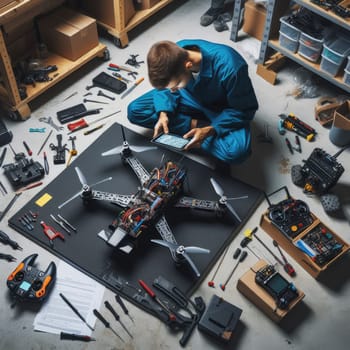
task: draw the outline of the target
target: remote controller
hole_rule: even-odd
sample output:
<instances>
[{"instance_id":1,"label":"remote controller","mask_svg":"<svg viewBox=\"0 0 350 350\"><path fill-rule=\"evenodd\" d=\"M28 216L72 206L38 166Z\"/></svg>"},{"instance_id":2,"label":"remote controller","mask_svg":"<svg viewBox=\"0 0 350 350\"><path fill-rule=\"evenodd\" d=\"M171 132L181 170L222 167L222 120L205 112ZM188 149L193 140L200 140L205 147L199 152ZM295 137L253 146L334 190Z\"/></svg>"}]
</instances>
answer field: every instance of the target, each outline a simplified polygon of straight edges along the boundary
<instances>
[{"instance_id":1,"label":"remote controller","mask_svg":"<svg viewBox=\"0 0 350 350\"><path fill-rule=\"evenodd\" d=\"M32 254L24 259L10 275L7 280L7 285L10 290L12 295L16 298L23 301L29 301L40 302L47 296L55 280L56 274L56 266L54 262L51 262L45 272L33 267L34 262L39 254Z\"/></svg>"}]
</instances>

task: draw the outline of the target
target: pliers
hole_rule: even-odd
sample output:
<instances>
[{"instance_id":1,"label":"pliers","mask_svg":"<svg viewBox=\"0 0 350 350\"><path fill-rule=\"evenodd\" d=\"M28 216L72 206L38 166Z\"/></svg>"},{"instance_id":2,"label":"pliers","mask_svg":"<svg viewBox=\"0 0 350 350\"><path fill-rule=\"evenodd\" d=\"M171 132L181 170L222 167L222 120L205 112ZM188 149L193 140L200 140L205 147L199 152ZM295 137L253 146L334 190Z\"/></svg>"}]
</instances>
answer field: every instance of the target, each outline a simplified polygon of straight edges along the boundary
<instances>
[{"instance_id":1,"label":"pliers","mask_svg":"<svg viewBox=\"0 0 350 350\"><path fill-rule=\"evenodd\" d=\"M7 260L8 262L12 262L16 261L16 258L11 255L7 254L0 253L0 259Z\"/></svg>"}]
</instances>

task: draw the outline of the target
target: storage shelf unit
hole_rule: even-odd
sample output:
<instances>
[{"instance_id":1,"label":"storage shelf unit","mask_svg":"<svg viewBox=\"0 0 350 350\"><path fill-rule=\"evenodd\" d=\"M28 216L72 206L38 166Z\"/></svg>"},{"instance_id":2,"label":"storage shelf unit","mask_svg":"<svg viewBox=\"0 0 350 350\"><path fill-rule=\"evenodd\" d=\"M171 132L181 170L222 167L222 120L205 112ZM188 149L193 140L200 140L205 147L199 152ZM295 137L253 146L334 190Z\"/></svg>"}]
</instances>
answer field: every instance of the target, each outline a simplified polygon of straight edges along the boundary
<instances>
[{"instance_id":1,"label":"storage shelf unit","mask_svg":"<svg viewBox=\"0 0 350 350\"><path fill-rule=\"evenodd\" d=\"M128 37L128 33L134 28L152 16L163 8L175 0L161 0L149 9L140 10L136 10L134 15L128 20L125 15L127 10L126 0L110 0L112 2L107 5L111 6L110 10L113 15L109 16L109 20L112 18L113 23L108 23L104 19L94 15L94 10L92 6L87 13L87 14L97 19L97 23L104 28L115 38L114 42L116 46L122 48L128 45L129 41ZM82 2L81 7L83 8L87 5Z\"/></svg>"},{"instance_id":2,"label":"storage shelf unit","mask_svg":"<svg viewBox=\"0 0 350 350\"><path fill-rule=\"evenodd\" d=\"M281 53L287 57L294 61L330 82L348 92L350 92L350 87L343 82L343 76L341 75L334 77L332 75L328 74L320 69L320 64L308 61L298 54L289 51L280 46L277 38L279 26L279 19L288 9L290 1L273 0L269 0L268 4L266 21L264 34L260 49L259 59L259 63L263 64L268 57L268 48L270 48ZM336 15L330 11L327 11L314 4L309 0L295 0L296 3L308 9L314 13L328 20L344 29L348 30L350 36L350 19L346 20Z\"/></svg>"},{"instance_id":3,"label":"storage shelf unit","mask_svg":"<svg viewBox=\"0 0 350 350\"><path fill-rule=\"evenodd\" d=\"M55 73L50 73L51 80L47 82L37 83L35 87L28 85L26 91L27 97L22 100L20 96L16 79L12 66L12 61L7 49L4 36L3 25L10 21L14 21L18 18L25 12L30 13L31 9L39 5L43 4L45 0L23 0L10 9L0 14L0 70L2 81L0 85L0 98L5 107L8 111L10 118L15 119L27 119L31 112L28 103L37 97L41 94L95 57L105 57L106 51L106 46L100 43L94 48L84 55L75 61L68 60L63 57L49 52L48 58L44 60L46 65L56 65L58 69ZM64 1L56 0L50 0L52 8L59 6ZM42 10L45 11L44 5Z\"/></svg>"}]
</instances>

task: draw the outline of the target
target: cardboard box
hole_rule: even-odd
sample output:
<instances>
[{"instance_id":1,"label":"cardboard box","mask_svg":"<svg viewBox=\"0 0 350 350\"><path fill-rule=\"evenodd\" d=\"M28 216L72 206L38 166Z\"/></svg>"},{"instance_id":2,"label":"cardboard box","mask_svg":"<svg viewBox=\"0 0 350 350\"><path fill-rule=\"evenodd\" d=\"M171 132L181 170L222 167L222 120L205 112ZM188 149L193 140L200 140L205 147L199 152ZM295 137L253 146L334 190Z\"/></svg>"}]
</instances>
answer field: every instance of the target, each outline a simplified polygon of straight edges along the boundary
<instances>
[{"instance_id":1,"label":"cardboard box","mask_svg":"<svg viewBox=\"0 0 350 350\"><path fill-rule=\"evenodd\" d=\"M139 0L136 2L137 4L136 6L138 10L143 10L152 8L155 5L162 0Z\"/></svg>"},{"instance_id":2,"label":"cardboard box","mask_svg":"<svg viewBox=\"0 0 350 350\"><path fill-rule=\"evenodd\" d=\"M114 0L98 0L100 1L92 0L85 0L81 2L81 8L90 16L94 18L99 22L106 25L110 26L114 28L118 27L119 23L116 23L116 12L121 10L116 6L118 6ZM124 28L136 12L133 0L125 0L123 5L124 9L124 23L122 23L122 27Z\"/></svg>"},{"instance_id":3,"label":"cardboard box","mask_svg":"<svg viewBox=\"0 0 350 350\"><path fill-rule=\"evenodd\" d=\"M244 20L243 26L242 30L251 36L256 38L261 41L262 39L265 26L266 14L266 8L262 4L256 3L252 0L250 0L245 3Z\"/></svg>"},{"instance_id":4,"label":"cardboard box","mask_svg":"<svg viewBox=\"0 0 350 350\"><path fill-rule=\"evenodd\" d=\"M333 122L333 126L341 129L344 130L350 131L350 100L347 100L337 108L335 109Z\"/></svg>"},{"instance_id":5,"label":"cardboard box","mask_svg":"<svg viewBox=\"0 0 350 350\"><path fill-rule=\"evenodd\" d=\"M271 295L255 282L255 273L252 271L257 271L264 266L268 265L264 260L260 260L250 269L238 280L237 285L237 289L260 309L269 317L276 322L280 322L295 306L301 302L305 295L303 292L298 289L299 294L297 298L291 302L288 309L282 310L278 308L276 310L276 303L274 299Z\"/></svg>"},{"instance_id":6,"label":"cardboard box","mask_svg":"<svg viewBox=\"0 0 350 350\"><path fill-rule=\"evenodd\" d=\"M96 20L67 8L61 7L48 15L39 19L38 21L39 31L43 42L47 44L49 50L54 52L72 61L76 60L89 51L98 45L98 38Z\"/></svg>"}]
</instances>

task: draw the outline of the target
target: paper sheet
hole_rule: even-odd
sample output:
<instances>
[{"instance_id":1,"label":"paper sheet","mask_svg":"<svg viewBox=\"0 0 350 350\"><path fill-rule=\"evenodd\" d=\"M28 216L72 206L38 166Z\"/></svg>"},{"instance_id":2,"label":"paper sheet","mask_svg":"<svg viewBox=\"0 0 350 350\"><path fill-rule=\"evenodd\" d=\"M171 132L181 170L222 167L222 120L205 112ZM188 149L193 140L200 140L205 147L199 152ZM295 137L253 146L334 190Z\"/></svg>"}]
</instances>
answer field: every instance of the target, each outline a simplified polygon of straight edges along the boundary
<instances>
[{"instance_id":1,"label":"paper sheet","mask_svg":"<svg viewBox=\"0 0 350 350\"><path fill-rule=\"evenodd\" d=\"M90 336L92 331L88 327L72 310L63 300L59 295L61 292L81 314L90 326L94 327L96 319L93 313L94 308L99 309L102 301L103 296L105 291L105 287L61 260L57 267L57 275L56 282L48 298L37 315L34 321L34 330L57 334L64 332Z\"/></svg>"}]
</instances>

